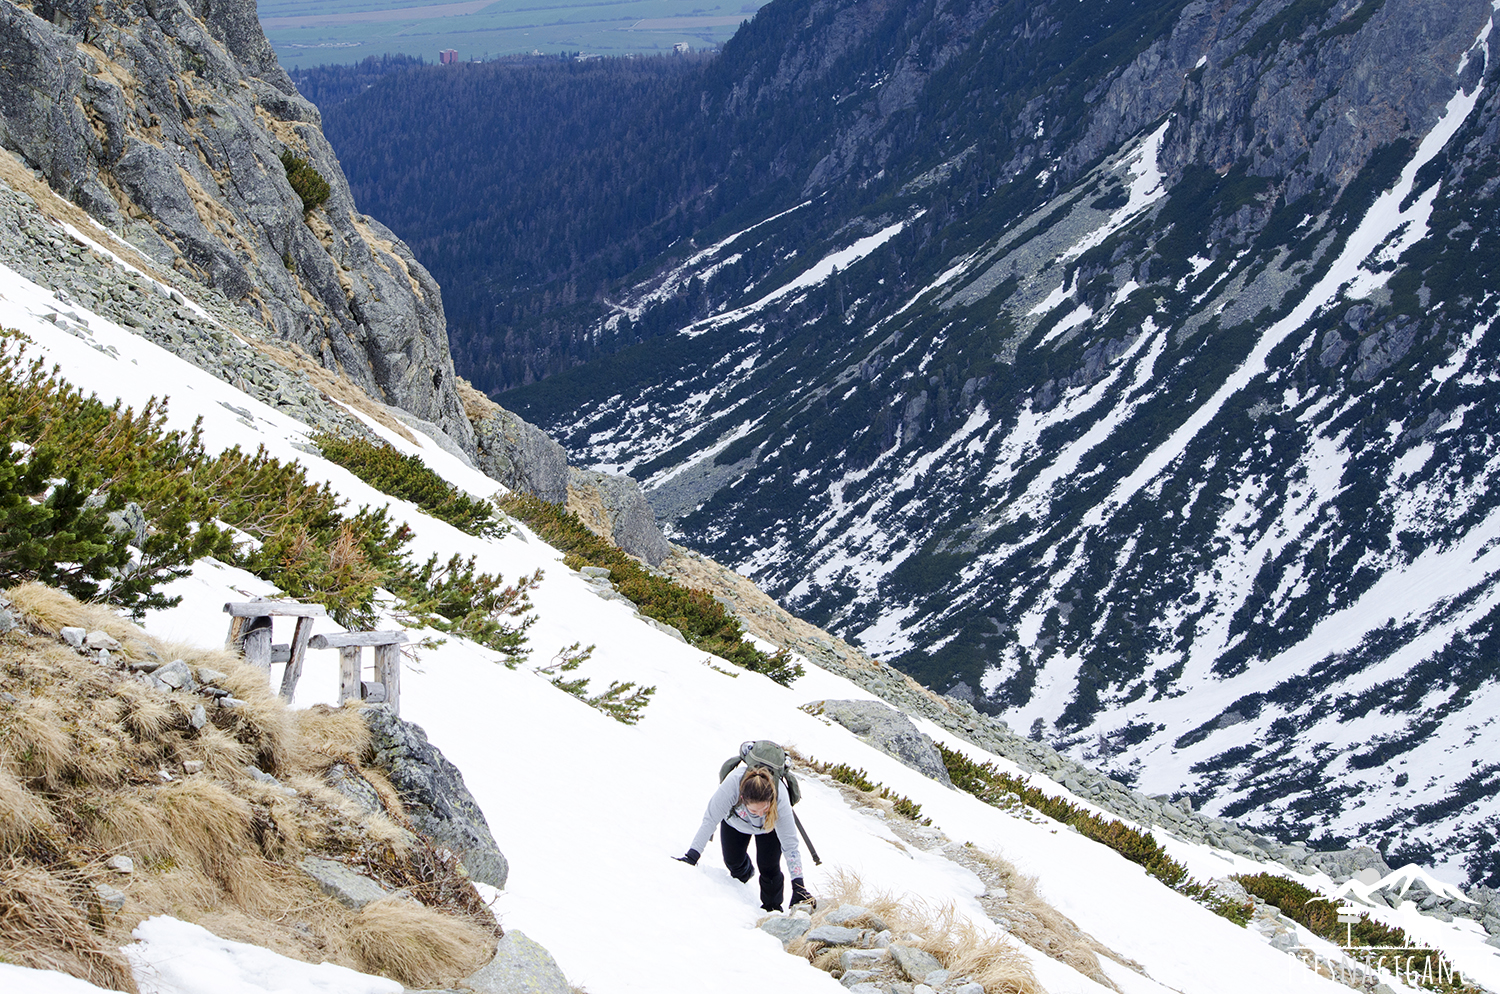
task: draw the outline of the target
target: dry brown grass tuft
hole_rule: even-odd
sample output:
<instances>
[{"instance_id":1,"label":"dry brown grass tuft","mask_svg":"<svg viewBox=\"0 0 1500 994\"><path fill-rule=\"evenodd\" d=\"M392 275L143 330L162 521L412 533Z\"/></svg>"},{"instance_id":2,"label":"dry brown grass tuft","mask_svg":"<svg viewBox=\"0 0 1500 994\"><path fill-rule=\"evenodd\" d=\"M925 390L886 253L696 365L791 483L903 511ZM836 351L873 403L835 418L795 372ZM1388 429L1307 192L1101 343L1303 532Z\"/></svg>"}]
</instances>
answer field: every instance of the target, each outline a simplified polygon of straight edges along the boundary
<instances>
[{"instance_id":1,"label":"dry brown grass tuft","mask_svg":"<svg viewBox=\"0 0 1500 994\"><path fill-rule=\"evenodd\" d=\"M4 767L0 765L0 851L12 851L30 843L37 837L50 835L57 830L57 825L47 807L35 799L29 791Z\"/></svg>"},{"instance_id":2,"label":"dry brown grass tuft","mask_svg":"<svg viewBox=\"0 0 1500 994\"><path fill-rule=\"evenodd\" d=\"M1144 975L1144 970L1140 965L1116 953L1084 931L1073 921L1049 904L1038 891L1036 878L1021 874L1012 864L997 853L971 848L968 853L996 871L1005 885L1007 906L1005 912L1012 934L1022 941L1106 987L1117 990L1117 986L1103 969L1099 959L1103 956Z\"/></svg>"},{"instance_id":3,"label":"dry brown grass tuft","mask_svg":"<svg viewBox=\"0 0 1500 994\"><path fill-rule=\"evenodd\" d=\"M121 954L101 939L70 898L70 888L55 876L38 869L12 866L0 870L0 959L28 967L67 973L109 990L137 992L132 972Z\"/></svg>"},{"instance_id":4,"label":"dry brown grass tuft","mask_svg":"<svg viewBox=\"0 0 1500 994\"><path fill-rule=\"evenodd\" d=\"M251 845L252 812L249 803L210 779L195 777L157 789L154 800L164 814L174 850L192 857L204 874L229 889L235 886L235 879L245 860L244 854Z\"/></svg>"},{"instance_id":5,"label":"dry brown grass tuft","mask_svg":"<svg viewBox=\"0 0 1500 994\"><path fill-rule=\"evenodd\" d=\"M959 915L952 904L934 906L925 900L909 898L899 900L888 892L866 890L857 874L840 868L829 875L812 921L819 925L830 911L842 904L861 905L880 918L903 943L921 948L935 956L954 976L964 975L981 984L988 994L1047 994L1035 977L1027 959L1006 936L981 927ZM786 946L789 953L806 956L815 967L831 971L838 967L839 957L835 951L799 938Z\"/></svg>"},{"instance_id":6,"label":"dry brown grass tuft","mask_svg":"<svg viewBox=\"0 0 1500 994\"><path fill-rule=\"evenodd\" d=\"M496 950L494 937L473 924L401 898L391 898L366 905L351 924L348 937L352 948L366 970L388 976L412 987L443 987L473 973L486 963Z\"/></svg>"},{"instance_id":7,"label":"dry brown grass tuft","mask_svg":"<svg viewBox=\"0 0 1500 994\"><path fill-rule=\"evenodd\" d=\"M60 704L47 698L29 698L12 705L7 711L5 725L0 730L0 757L21 779L40 782L52 789L63 783L72 767L74 748Z\"/></svg>"},{"instance_id":8,"label":"dry brown grass tuft","mask_svg":"<svg viewBox=\"0 0 1500 994\"><path fill-rule=\"evenodd\" d=\"M300 736L302 747L298 754L302 769L320 773L337 761L356 766L362 762L370 747L370 731L361 714L358 704L352 702L342 707L318 705L295 713L297 730Z\"/></svg>"},{"instance_id":9,"label":"dry brown grass tuft","mask_svg":"<svg viewBox=\"0 0 1500 994\"><path fill-rule=\"evenodd\" d=\"M106 606L77 601L59 589L33 582L10 589L6 594L33 627L55 637L63 627L82 627L89 631L102 630L120 642L126 656L139 659L153 643L139 628Z\"/></svg>"}]
</instances>

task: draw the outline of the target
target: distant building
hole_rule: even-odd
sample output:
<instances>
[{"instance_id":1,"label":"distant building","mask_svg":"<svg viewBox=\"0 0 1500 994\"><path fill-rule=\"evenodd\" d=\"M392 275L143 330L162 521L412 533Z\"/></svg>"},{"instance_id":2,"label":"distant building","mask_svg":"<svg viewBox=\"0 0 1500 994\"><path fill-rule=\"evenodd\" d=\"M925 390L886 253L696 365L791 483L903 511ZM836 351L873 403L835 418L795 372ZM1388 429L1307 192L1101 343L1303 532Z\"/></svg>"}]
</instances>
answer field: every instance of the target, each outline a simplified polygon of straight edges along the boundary
<instances>
[{"instance_id":1,"label":"distant building","mask_svg":"<svg viewBox=\"0 0 1500 994\"><path fill-rule=\"evenodd\" d=\"M674 45L674 52L677 54L685 54L691 51L689 43L685 42L679 42Z\"/></svg>"},{"instance_id":2,"label":"distant building","mask_svg":"<svg viewBox=\"0 0 1500 994\"><path fill-rule=\"evenodd\" d=\"M456 50L448 49L440 51L440 60L443 65L452 64L457 62L457 54Z\"/></svg>"}]
</instances>

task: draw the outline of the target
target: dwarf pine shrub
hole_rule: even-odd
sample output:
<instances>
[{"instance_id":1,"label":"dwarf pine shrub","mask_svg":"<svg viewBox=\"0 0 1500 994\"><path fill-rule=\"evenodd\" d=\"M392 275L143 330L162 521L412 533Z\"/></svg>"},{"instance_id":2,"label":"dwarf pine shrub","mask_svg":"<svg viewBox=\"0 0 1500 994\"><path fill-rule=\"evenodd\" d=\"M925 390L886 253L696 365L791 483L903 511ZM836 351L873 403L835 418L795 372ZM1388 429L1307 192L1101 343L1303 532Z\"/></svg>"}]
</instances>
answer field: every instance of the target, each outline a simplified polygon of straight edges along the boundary
<instances>
[{"instance_id":1,"label":"dwarf pine shrub","mask_svg":"<svg viewBox=\"0 0 1500 994\"><path fill-rule=\"evenodd\" d=\"M351 471L362 480L389 495L410 501L432 516L441 519L470 534L482 537L501 537L508 529L506 523L489 502L474 498L455 487L430 468L417 455L402 455L391 445L353 436L345 438L322 432L312 439L325 457Z\"/></svg>"},{"instance_id":2,"label":"dwarf pine shrub","mask_svg":"<svg viewBox=\"0 0 1500 994\"><path fill-rule=\"evenodd\" d=\"M530 495L511 493L498 502L505 512L525 522L547 542L566 554L564 563L575 570L587 565L608 568L617 590L636 604L642 614L678 629L689 644L755 672L761 672L782 685L789 685L806 672L800 664L793 663L785 649L773 655L761 651L745 639L741 624L709 592L689 588L648 570L641 562L590 531L577 516L561 506Z\"/></svg>"},{"instance_id":3,"label":"dwarf pine shrub","mask_svg":"<svg viewBox=\"0 0 1500 994\"><path fill-rule=\"evenodd\" d=\"M581 648L581 643L575 643L555 654L550 665L538 668L538 672L548 676L553 685L624 724L633 725L638 722L651 697L657 691L655 686L641 687L633 682L612 681L608 689L596 695L586 693L591 678L568 676L590 657L595 647Z\"/></svg>"},{"instance_id":4,"label":"dwarf pine shrub","mask_svg":"<svg viewBox=\"0 0 1500 994\"><path fill-rule=\"evenodd\" d=\"M284 149L280 154L280 160L285 170L289 184L302 201L305 213L309 213L327 201L331 194L331 189L327 181L310 162L293 154L290 150Z\"/></svg>"},{"instance_id":5,"label":"dwarf pine shrub","mask_svg":"<svg viewBox=\"0 0 1500 994\"><path fill-rule=\"evenodd\" d=\"M866 771L843 764L829 765L808 757L805 762L808 767L837 781L869 794L876 794L883 799L892 801L894 812L922 825L931 825L931 819L921 816L921 806L907 797L896 793L887 787L870 780Z\"/></svg>"},{"instance_id":6,"label":"dwarf pine shrub","mask_svg":"<svg viewBox=\"0 0 1500 994\"><path fill-rule=\"evenodd\" d=\"M501 576L478 572L473 559L418 564L409 557L410 527L392 520L386 508L349 511L329 486L310 483L300 465L234 448L211 456L204 450L199 425L187 431L167 429L167 402L153 399L139 411L84 395L41 362L24 358L24 336L0 331L0 425L4 426L0 475L0 512L29 527L0 531L0 581L9 586L32 578L57 583L77 596L108 602L136 612L172 603L157 588L186 573L196 559L211 555L265 578L292 598L322 604L342 626L367 629L375 620L374 596L382 588L396 594L408 616L474 639L511 657L523 651L531 606L526 594L540 573L508 587ZM149 535L136 560L120 565L124 539L99 531L104 512L134 501L149 522ZM82 506L90 491L106 498L101 510ZM44 493L42 480L63 480ZM253 540L235 544L234 532Z\"/></svg>"},{"instance_id":7,"label":"dwarf pine shrub","mask_svg":"<svg viewBox=\"0 0 1500 994\"><path fill-rule=\"evenodd\" d=\"M1386 926L1363 916L1350 930L1337 922L1339 903L1325 898L1303 885L1287 877L1268 873L1234 876L1249 893L1279 908L1282 913L1321 937L1340 944L1351 935L1355 945L1388 946L1404 946L1409 943L1403 930Z\"/></svg>"},{"instance_id":8,"label":"dwarf pine shrub","mask_svg":"<svg viewBox=\"0 0 1500 994\"><path fill-rule=\"evenodd\" d=\"M1250 907L1224 898L1189 876L1186 867L1172 859L1149 832L1142 832L1117 820L1105 818L1030 785L1028 781L999 770L993 763L977 761L935 742L955 786L991 804L997 804L1006 798L1013 798L1046 816L1075 828L1080 834L1110 847L1127 859L1143 867L1150 875L1222 916L1243 926L1249 921Z\"/></svg>"}]
</instances>

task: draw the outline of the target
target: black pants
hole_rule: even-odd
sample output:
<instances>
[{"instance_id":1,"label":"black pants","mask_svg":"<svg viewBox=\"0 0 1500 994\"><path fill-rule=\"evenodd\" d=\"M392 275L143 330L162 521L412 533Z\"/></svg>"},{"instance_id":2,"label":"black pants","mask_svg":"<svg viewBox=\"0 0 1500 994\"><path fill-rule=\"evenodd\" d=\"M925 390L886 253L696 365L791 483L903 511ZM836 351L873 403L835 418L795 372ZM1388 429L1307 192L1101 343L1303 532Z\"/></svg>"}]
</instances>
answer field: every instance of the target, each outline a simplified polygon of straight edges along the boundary
<instances>
[{"instance_id":1,"label":"black pants","mask_svg":"<svg viewBox=\"0 0 1500 994\"><path fill-rule=\"evenodd\" d=\"M778 911L782 909L785 879L781 867L782 852L779 839L774 832L753 835L756 845L756 863L759 869L762 909L766 911ZM732 876L744 883L749 880L755 869L748 856L748 848L752 835L744 833L723 822L721 826L720 838L724 864Z\"/></svg>"}]
</instances>

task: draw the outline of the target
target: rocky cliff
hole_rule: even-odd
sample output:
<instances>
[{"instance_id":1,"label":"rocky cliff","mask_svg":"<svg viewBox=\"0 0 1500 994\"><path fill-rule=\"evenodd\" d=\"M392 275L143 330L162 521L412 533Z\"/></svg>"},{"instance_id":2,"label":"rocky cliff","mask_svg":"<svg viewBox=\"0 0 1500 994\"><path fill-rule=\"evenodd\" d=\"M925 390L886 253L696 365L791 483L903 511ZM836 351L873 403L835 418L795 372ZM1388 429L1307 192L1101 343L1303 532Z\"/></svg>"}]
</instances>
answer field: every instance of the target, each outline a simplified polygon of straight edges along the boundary
<instances>
[{"instance_id":1,"label":"rocky cliff","mask_svg":"<svg viewBox=\"0 0 1500 994\"><path fill-rule=\"evenodd\" d=\"M162 265L218 290L277 339L291 343L372 395L439 426L471 454L475 442L454 384L439 287L398 238L356 209L315 107L299 96L261 33L253 0L173 0L17 3L0 1L0 144L42 175L50 186ZM327 200L309 207L290 183L283 155L307 162L328 184Z\"/></svg>"}]
</instances>

